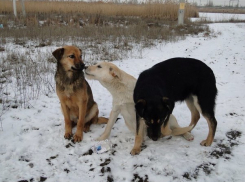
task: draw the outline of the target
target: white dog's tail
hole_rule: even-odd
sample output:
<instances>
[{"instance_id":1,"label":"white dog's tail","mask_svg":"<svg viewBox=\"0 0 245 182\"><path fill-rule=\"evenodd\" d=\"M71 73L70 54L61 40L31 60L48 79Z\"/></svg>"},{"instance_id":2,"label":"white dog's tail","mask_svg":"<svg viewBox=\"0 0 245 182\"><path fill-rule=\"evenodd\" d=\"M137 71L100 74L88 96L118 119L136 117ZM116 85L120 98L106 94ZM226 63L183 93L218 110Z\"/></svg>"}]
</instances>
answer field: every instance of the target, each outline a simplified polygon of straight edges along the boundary
<instances>
[{"instance_id":1,"label":"white dog's tail","mask_svg":"<svg viewBox=\"0 0 245 182\"><path fill-rule=\"evenodd\" d=\"M174 135L174 136L178 135L182 135L192 130L194 126L194 125L186 127L180 127L174 115L171 114L168 122L166 126L164 127L166 128L162 127L161 131L163 136Z\"/></svg>"},{"instance_id":2,"label":"white dog's tail","mask_svg":"<svg viewBox=\"0 0 245 182\"><path fill-rule=\"evenodd\" d=\"M176 128L172 129L172 133L171 134L176 136L177 135L182 135L192 130L194 126L194 125L190 126L181 128Z\"/></svg>"}]
</instances>

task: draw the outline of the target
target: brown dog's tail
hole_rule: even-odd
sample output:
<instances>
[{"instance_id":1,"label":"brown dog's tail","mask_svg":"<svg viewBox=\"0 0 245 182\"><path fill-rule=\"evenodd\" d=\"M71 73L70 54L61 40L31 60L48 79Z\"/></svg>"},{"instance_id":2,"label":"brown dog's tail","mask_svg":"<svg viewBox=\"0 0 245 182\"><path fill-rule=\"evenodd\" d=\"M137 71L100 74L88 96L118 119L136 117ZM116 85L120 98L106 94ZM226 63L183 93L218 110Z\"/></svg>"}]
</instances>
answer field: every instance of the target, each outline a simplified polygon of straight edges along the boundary
<instances>
[{"instance_id":1,"label":"brown dog's tail","mask_svg":"<svg viewBox=\"0 0 245 182\"><path fill-rule=\"evenodd\" d=\"M96 116L89 121L90 122L85 123L84 128L84 132L86 132L90 131L90 128L91 124L107 124L108 120L108 118L100 117Z\"/></svg>"},{"instance_id":2,"label":"brown dog's tail","mask_svg":"<svg viewBox=\"0 0 245 182\"><path fill-rule=\"evenodd\" d=\"M102 117L98 117L97 125L98 124L107 124L108 120L108 118Z\"/></svg>"}]
</instances>

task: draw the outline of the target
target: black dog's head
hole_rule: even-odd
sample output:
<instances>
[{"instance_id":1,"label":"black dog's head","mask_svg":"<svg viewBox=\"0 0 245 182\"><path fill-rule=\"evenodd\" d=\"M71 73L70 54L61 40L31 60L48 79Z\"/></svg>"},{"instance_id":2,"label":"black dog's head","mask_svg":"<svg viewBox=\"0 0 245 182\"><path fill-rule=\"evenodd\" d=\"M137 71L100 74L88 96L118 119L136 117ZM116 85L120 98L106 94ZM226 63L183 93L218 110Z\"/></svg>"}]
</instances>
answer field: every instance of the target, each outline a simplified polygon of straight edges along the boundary
<instances>
[{"instance_id":1,"label":"black dog's head","mask_svg":"<svg viewBox=\"0 0 245 182\"><path fill-rule=\"evenodd\" d=\"M161 127L162 125L166 125L169 119L169 117L173 110L174 106L174 102L165 97L161 99L147 100L141 99L137 102L135 106L137 115L145 120L145 123L147 127L147 136L153 140L156 141L161 137Z\"/></svg>"}]
</instances>

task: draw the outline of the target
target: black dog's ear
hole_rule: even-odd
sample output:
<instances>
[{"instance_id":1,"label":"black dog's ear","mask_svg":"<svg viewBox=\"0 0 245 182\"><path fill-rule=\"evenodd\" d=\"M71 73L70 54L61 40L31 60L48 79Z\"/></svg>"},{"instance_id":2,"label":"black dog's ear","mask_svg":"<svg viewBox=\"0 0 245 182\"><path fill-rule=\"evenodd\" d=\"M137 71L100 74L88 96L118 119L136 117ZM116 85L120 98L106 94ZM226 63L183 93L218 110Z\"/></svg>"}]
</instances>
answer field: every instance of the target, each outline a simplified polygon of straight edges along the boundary
<instances>
[{"instance_id":1,"label":"black dog's ear","mask_svg":"<svg viewBox=\"0 0 245 182\"><path fill-rule=\"evenodd\" d=\"M64 48L61 48L57 49L52 53L54 57L55 57L57 61L61 60L62 57L64 53Z\"/></svg>"},{"instance_id":2,"label":"black dog's ear","mask_svg":"<svg viewBox=\"0 0 245 182\"><path fill-rule=\"evenodd\" d=\"M166 106L169 110L171 115L175 105L175 103L168 98L167 97L163 97L162 101L163 99L163 104L166 105Z\"/></svg>"},{"instance_id":3,"label":"black dog's ear","mask_svg":"<svg viewBox=\"0 0 245 182\"><path fill-rule=\"evenodd\" d=\"M138 101L135 106L137 114L141 117L143 117L143 115L146 105L146 101L142 99L138 100Z\"/></svg>"}]
</instances>

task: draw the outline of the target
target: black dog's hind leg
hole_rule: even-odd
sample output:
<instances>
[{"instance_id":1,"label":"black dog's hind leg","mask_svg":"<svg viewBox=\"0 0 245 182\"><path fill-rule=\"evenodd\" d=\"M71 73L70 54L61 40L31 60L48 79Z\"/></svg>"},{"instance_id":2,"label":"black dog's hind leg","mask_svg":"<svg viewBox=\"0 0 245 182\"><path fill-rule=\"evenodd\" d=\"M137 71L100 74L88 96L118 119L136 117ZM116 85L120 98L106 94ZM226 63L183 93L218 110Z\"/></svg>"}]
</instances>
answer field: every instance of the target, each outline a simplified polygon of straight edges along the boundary
<instances>
[{"instance_id":1,"label":"black dog's hind leg","mask_svg":"<svg viewBox=\"0 0 245 182\"><path fill-rule=\"evenodd\" d=\"M200 144L203 146L210 146L212 143L215 135L217 124L216 118L213 116L203 114L205 119L207 120L209 128L209 132L206 140L203 140Z\"/></svg>"},{"instance_id":2,"label":"black dog's hind leg","mask_svg":"<svg viewBox=\"0 0 245 182\"><path fill-rule=\"evenodd\" d=\"M203 146L210 146L212 143L215 135L217 124L217 122L214 114L215 100L215 94L209 95L208 96L207 93L204 95L199 95L198 98L194 96L194 103L196 107L202 114L207 121L209 129L209 132L207 138L200 143Z\"/></svg>"},{"instance_id":3,"label":"black dog's hind leg","mask_svg":"<svg viewBox=\"0 0 245 182\"><path fill-rule=\"evenodd\" d=\"M200 114L198 110L194 104L194 101L193 96L189 96L185 101L191 113L191 122L189 126L195 125L193 127L193 128L195 127L197 123L200 118Z\"/></svg>"}]
</instances>

